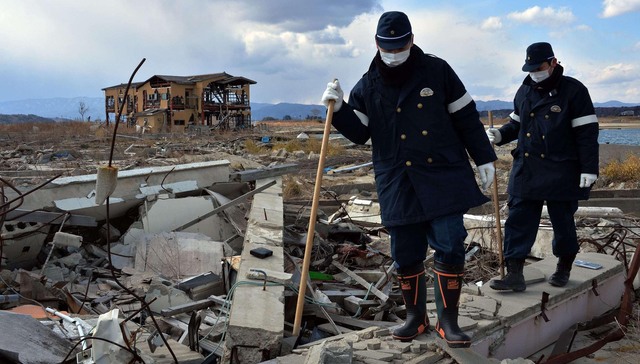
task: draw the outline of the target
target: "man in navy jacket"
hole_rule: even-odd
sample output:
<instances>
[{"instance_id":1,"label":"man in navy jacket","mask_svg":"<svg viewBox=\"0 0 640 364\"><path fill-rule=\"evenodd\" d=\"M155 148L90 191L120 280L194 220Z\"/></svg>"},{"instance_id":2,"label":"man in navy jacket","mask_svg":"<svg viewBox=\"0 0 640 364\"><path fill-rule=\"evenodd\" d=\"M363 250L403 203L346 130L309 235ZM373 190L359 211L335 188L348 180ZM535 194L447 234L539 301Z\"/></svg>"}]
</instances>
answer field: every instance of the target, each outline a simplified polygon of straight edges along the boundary
<instances>
[{"instance_id":1,"label":"man in navy jacket","mask_svg":"<svg viewBox=\"0 0 640 364\"><path fill-rule=\"evenodd\" d=\"M329 83L321 99L325 104L334 99L333 125L347 138L357 144L363 144L371 139L374 170L383 223L389 229L391 240L391 251L407 310L405 325L393 332L395 338L408 341L425 331L429 325L426 310L426 287L424 262L428 245L435 251L434 277L438 318L436 330L452 347L468 347L471 339L458 327L458 306L464 269L464 241L467 235L463 222L463 215L468 209L488 201L477 185L469 156L475 161L484 190L492 183L496 156L480 121L475 103L456 74L446 61L424 52L413 43L413 35L408 17L403 12L385 12L379 20L375 39L378 50L368 70L351 91L348 103L343 102L343 94L338 81Z\"/></svg>"},{"instance_id":2,"label":"man in navy jacket","mask_svg":"<svg viewBox=\"0 0 640 364\"><path fill-rule=\"evenodd\" d=\"M556 270L548 281L551 285L561 287L567 285L572 264L579 249L574 218L580 200L588 199L591 185L596 181L599 170L598 122L590 96L586 87L576 79L563 75L563 68L558 62L549 43L540 42L529 45L522 70L529 73L518 90L514 99L514 110L510 116L510 122L498 129L492 128L487 130L488 138L497 145L503 145L517 139L517 147L511 152L514 159L508 187L509 199L509 213L505 226L504 255L508 273L503 279L491 281L490 285L493 289L502 290L524 291L527 287L522 273L525 259L534 243L538 229L543 205L545 200L554 233L552 243L553 253L558 259Z\"/></svg>"}]
</instances>

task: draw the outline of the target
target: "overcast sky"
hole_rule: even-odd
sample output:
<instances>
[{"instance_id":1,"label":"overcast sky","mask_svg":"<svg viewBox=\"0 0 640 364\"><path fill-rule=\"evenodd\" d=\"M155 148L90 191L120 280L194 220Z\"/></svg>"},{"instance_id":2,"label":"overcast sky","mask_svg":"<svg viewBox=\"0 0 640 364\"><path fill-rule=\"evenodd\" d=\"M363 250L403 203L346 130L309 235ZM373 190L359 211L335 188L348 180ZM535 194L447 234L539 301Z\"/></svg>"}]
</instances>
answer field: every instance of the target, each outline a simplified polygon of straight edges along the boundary
<instances>
[{"instance_id":1,"label":"overcast sky","mask_svg":"<svg viewBox=\"0 0 640 364\"><path fill-rule=\"evenodd\" d=\"M560 1L465 0L438 1L412 0L225 0L117 0L101 1L69 0L17 0L3 2L0 13L0 101L61 97L103 97L102 88L126 82L140 61L147 58L133 81L143 81L154 75L190 75L223 72L256 80L251 90L251 101L270 103L286 102L317 104L328 81L338 77L347 93L366 70L375 52L374 36L377 21L383 11L398 10L406 12L412 23L416 44L424 50L448 61L476 100L496 100L511 101L517 88L526 74L521 71L527 45L540 41L550 42L567 75L578 78L588 87L595 103L613 100L640 104L640 0Z\"/></svg>"}]
</instances>

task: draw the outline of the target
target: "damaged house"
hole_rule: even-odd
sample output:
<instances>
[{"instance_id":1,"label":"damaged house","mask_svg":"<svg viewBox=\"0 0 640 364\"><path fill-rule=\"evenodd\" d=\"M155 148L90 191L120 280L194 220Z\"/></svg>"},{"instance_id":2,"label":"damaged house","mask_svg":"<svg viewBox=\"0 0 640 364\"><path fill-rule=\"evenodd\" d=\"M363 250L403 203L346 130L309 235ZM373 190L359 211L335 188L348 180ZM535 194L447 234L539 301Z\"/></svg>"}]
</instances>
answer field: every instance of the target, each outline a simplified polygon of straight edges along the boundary
<instances>
[{"instance_id":1,"label":"damaged house","mask_svg":"<svg viewBox=\"0 0 640 364\"><path fill-rule=\"evenodd\" d=\"M202 75L186 76L155 75L143 82L132 83L127 96L125 93L127 85L123 84L104 88L106 123L109 124L121 107L123 119L130 126L135 126L142 133L179 133L191 128L198 129L202 128L239 129L251 126L250 86L257 83L252 80L223 72Z\"/></svg>"}]
</instances>

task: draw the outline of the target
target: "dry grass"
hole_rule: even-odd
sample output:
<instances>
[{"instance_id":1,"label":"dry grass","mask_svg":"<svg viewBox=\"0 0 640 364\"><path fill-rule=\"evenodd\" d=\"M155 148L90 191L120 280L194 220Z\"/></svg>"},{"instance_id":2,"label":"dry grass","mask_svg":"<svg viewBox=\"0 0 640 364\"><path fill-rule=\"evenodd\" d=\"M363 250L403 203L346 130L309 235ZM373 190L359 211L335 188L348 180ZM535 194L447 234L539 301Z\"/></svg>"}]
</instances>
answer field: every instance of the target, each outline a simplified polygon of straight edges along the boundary
<instances>
[{"instance_id":1,"label":"dry grass","mask_svg":"<svg viewBox=\"0 0 640 364\"><path fill-rule=\"evenodd\" d=\"M612 161L601 169L601 175L609 181L614 183L621 182L636 181L640 180L640 156L629 154L625 160L621 161L616 160Z\"/></svg>"},{"instance_id":2,"label":"dry grass","mask_svg":"<svg viewBox=\"0 0 640 364\"><path fill-rule=\"evenodd\" d=\"M253 139L246 139L244 143L244 147L246 152L250 154L260 154L265 152L266 148L263 147L258 145Z\"/></svg>"},{"instance_id":3,"label":"dry grass","mask_svg":"<svg viewBox=\"0 0 640 364\"><path fill-rule=\"evenodd\" d=\"M282 180L283 190L283 197L285 200L299 197L303 195L302 182L290 175L285 175Z\"/></svg>"},{"instance_id":4,"label":"dry grass","mask_svg":"<svg viewBox=\"0 0 640 364\"><path fill-rule=\"evenodd\" d=\"M290 153L297 151L303 151L307 154L311 152L318 154L321 152L322 142L321 140L313 138L309 138L311 139L303 140L295 139L284 142L278 142L273 144L273 150L283 149ZM327 149L326 154L327 157L336 156L344 154L345 150L343 146L333 143L329 142L327 145Z\"/></svg>"}]
</instances>

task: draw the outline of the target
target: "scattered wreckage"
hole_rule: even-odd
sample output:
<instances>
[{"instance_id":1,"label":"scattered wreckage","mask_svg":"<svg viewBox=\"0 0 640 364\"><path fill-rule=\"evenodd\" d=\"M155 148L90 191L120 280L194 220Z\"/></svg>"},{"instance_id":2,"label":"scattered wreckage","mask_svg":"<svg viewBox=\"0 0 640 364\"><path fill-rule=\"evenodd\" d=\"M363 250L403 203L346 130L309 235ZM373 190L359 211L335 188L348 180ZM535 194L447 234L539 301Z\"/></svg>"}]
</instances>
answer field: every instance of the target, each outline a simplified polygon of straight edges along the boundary
<instances>
[{"instance_id":1,"label":"scattered wreckage","mask_svg":"<svg viewBox=\"0 0 640 364\"><path fill-rule=\"evenodd\" d=\"M617 308L619 323L627 324L639 261L634 254L640 232L637 222L614 208L581 208L578 213L582 259L602 265L600 270L581 269L566 290L554 290L541 283L527 290L528 304L517 304L482 287L499 271L492 214L465 215L465 223L469 231L465 296L461 305L461 326L473 335L474 344L470 350L453 350L441 345L432 333L405 344L390 339L389 329L403 321L404 309L388 250L388 236L380 222L379 207L373 195L351 189L355 196L347 200L325 200L318 211L300 335L293 335L293 317L310 214L309 200L283 201L281 176L296 171L296 164L283 164L261 169L230 172L228 160L208 162L127 170L118 173L117 184L100 205L96 203L97 174L54 178L25 192L3 180L0 288L0 359L12 363L94 363L139 362L151 363L354 362L447 362L447 356L458 362L488 362L490 358L529 357L557 341L564 346L542 354L547 362L560 363L577 355L565 337L575 337L577 331L595 326L594 318L613 317L611 308ZM543 280L549 261L549 227L542 225L531 259L529 280ZM575 315L566 315L576 301L590 309ZM623 332L617 327L602 331L615 340ZM513 345L526 336L532 345ZM354 170L348 166L332 173L342 173Z\"/></svg>"}]
</instances>

